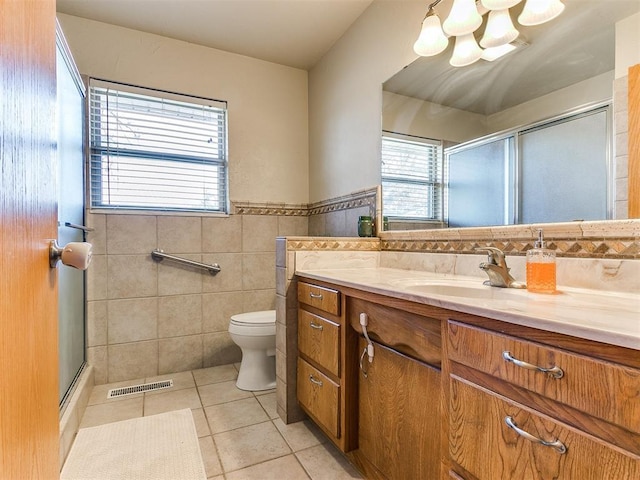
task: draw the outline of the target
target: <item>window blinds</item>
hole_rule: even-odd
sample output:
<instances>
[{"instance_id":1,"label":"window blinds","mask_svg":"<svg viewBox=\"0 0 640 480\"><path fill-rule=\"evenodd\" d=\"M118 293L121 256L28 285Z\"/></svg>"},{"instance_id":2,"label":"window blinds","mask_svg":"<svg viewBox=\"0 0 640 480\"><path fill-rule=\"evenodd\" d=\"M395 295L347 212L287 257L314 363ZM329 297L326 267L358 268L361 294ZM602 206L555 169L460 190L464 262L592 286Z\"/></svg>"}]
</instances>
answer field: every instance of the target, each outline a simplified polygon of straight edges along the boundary
<instances>
[{"instance_id":1,"label":"window blinds","mask_svg":"<svg viewBox=\"0 0 640 480\"><path fill-rule=\"evenodd\" d=\"M106 208L222 212L227 212L227 126L226 103L90 79L89 102L91 208Z\"/></svg>"},{"instance_id":2,"label":"window blinds","mask_svg":"<svg viewBox=\"0 0 640 480\"><path fill-rule=\"evenodd\" d=\"M411 139L382 135L382 189L384 212L385 216L406 219L441 220L442 216L442 151L441 142L424 139Z\"/></svg>"}]
</instances>

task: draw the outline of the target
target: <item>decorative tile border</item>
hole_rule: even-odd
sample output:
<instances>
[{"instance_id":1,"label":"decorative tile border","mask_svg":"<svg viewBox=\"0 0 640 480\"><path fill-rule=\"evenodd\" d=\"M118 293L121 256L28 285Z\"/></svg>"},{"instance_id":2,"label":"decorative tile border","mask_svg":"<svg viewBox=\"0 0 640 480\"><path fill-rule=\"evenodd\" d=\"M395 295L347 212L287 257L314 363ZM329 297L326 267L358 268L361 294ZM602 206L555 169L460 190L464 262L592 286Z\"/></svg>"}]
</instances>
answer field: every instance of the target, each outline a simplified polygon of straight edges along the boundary
<instances>
[{"instance_id":1,"label":"decorative tile border","mask_svg":"<svg viewBox=\"0 0 640 480\"><path fill-rule=\"evenodd\" d=\"M370 207L371 215L375 217L377 203L377 187L364 190L339 197L315 203L309 205L309 215L315 215L342 210L346 210L366 206Z\"/></svg>"},{"instance_id":2,"label":"decorative tile border","mask_svg":"<svg viewBox=\"0 0 640 480\"><path fill-rule=\"evenodd\" d=\"M242 215L269 215L292 216L308 216L309 212L308 205L304 204L267 203L263 204L259 203L241 202L232 202L232 210L233 214Z\"/></svg>"},{"instance_id":3,"label":"decorative tile border","mask_svg":"<svg viewBox=\"0 0 640 480\"><path fill-rule=\"evenodd\" d=\"M381 246L380 240L376 237L367 238L337 237L286 237L287 244L286 246L288 251L297 251L301 250L314 251L337 251L341 250L360 251L379 251Z\"/></svg>"}]
</instances>

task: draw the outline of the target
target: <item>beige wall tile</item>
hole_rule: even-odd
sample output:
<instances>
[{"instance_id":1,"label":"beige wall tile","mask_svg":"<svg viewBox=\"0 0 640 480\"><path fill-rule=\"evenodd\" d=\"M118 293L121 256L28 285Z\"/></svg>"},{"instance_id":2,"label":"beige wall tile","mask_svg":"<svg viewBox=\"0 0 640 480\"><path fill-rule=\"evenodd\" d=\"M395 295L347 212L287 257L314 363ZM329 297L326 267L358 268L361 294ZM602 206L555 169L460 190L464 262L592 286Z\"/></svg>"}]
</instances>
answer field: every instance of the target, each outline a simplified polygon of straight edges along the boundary
<instances>
[{"instance_id":1,"label":"beige wall tile","mask_svg":"<svg viewBox=\"0 0 640 480\"><path fill-rule=\"evenodd\" d=\"M241 350L232 340L228 332L219 332L221 333L204 334L203 339L204 353L203 366L207 367L230 364L231 363L240 362L242 357Z\"/></svg>"},{"instance_id":2,"label":"beige wall tile","mask_svg":"<svg viewBox=\"0 0 640 480\"><path fill-rule=\"evenodd\" d=\"M92 249L94 255L101 255L106 254L106 215L102 214L95 214L87 213L86 218L87 226L94 229L93 231L87 232L86 241L92 244L93 248Z\"/></svg>"},{"instance_id":3,"label":"beige wall tile","mask_svg":"<svg viewBox=\"0 0 640 480\"><path fill-rule=\"evenodd\" d=\"M276 322L285 325L287 320L286 316L287 312L286 301L286 297L281 295L276 295L275 302L276 318Z\"/></svg>"},{"instance_id":4,"label":"beige wall tile","mask_svg":"<svg viewBox=\"0 0 640 480\"><path fill-rule=\"evenodd\" d=\"M93 255L91 264L87 271L86 296L88 301L108 299L107 292L107 255Z\"/></svg>"},{"instance_id":5,"label":"beige wall tile","mask_svg":"<svg viewBox=\"0 0 640 480\"><path fill-rule=\"evenodd\" d=\"M108 298L112 299L138 297L157 296L157 264L152 260L150 255L108 255Z\"/></svg>"},{"instance_id":6,"label":"beige wall tile","mask_svg":"<svg viewBox=\"0 0 640 480\"><path fill-rule=\"evenodd\" d=\"M163 296L158 299L158 338L182 336L198 334L202 333L202 299L201 295L178 295L174 296Z\"/></svg>"},{"instance_id":7,"label":"beige wall tile","mask_svg":"<svg viewBox=\"0 0 640 480\"><path fill-rule=\"evenodd\" d=\"M616 156L615 162L616 166L616 170L615 175L616 178L628 178L628 154L623 156ZM628 192L625 192L625 195L628 195Z\"/></svg>"},{"instance_id":8,"label":"beige wall tile","mask_svg":"<svg viewBox=\"0 0 640 480\"><path fill-rule=\"evenodd\" d=\"M158 294L162 296L168 295L195 294L202 292L202 288L203 278L210 276L208 272L199 268L180 264L172 261L164 260L158 264ZM200 262L203 258L198 254L183 254L178 256L183 258Z\"/></svg>"},{"instance_id":9,"label":"beige wall tile","mask_svg":"<svg viewBox=\"0 0 640 480\"><path fill-rule=\"evenodd\" d=\"M158 247L168 253L174 254L195 253L200 253L202 246L201 242L202 236L202 221L201 217L184 216L158 216L157 221L157 227Z\"/></svg>"},{"instance_id":10,"label":"beige wall tile","mask_svg":"<svg viewBox=\"0 0 640 480\"><path fill-rule=\"evenodd\" d=\"M278 217L267 215L244 215L242 218L242 238L243 252L275 252L275 240L278 235Z\"/></svg>"},{"instance_id":11,"label":"beige wall tile","mask_svg":"<svg viewBox=\"0 0 640 480\"><path fill-rule=\"evenodd\" d=\"M132 343L113 345L108 346L108 381L111 382L123 381L128 379L153 376L158 375L158 341L145 341Z\"/></svg>"},{"instance_id":12,"label":"beige wall tile","mask_svg":"<svg viewBox=\"0 0 640 480\"><path fill-rule=\"evenodd\" d=\"M266 290L256 290L243 292L243 311L246 312L270 310L275 310L275 289L268 289Z\"/></svg>"},{"instance_id":13,"label":"beige wall tile","mask_svg":"<svg viewBox=\"0 0 640 480\"><path fill-rule=\"evenodd\" d=\"M106 222L107 231L106 236L108 254L122 254L126 255L139 254L150 254L153 249L158 248L157 241L156 220L156 216L140 215L112 215L107 215Z\"/></svg>"},{"instance_id":14,"label":"beige wall tile","mask_svg":"<svg viewBox=\"0 0 640 480\"><path fill-rule=\"evenodd\" d=\"M243 290L275 289L275 253L243 253L242 270L242 286Z\"/></svg>"},{"instance_id":15,"label":"beige wall tile","mask_svg":"<svg viewBox=\"0 0 640 480\"><path fill-rule=\"evenodd\" d=\"M108 347L105 346L87 347L87 363L93 367L94 373L94 380L96 385L100 385L108 383Z\"/></svg>"},{"instance_id":16,"label":"beige wall tile","mask_svg":"<svg viewBox=\"0 0 640 480\"><path fill-rule=\"evenodd\" d=\"M276 376L286 381L286 358L284 353L279 350L276 350Z\"/></svg>"},{"instance_id":17,"label":"beige wall tile","mask_svg":"<svg viewBox=\"0 0 640 480\"><path fill-rule=\"evenodd\" d=\"M208 275L202 277L202 291L206 293L236 291L242 290L242 267L243 255L239 253L218 253L203 255L203 262L208 263L218 263L222 270L215 276Z\"/></svg>"},{"instance_id":18,"label":"beige wall tile","mask_svg":"<svg viewBox=\"0 0 640 480\"><path fill-rule=\"evenodd\" d=\"M172 338L160 339L158 343L159 353L159 363L158 370L160 374L183 372L190 370L203 368L203 339L202 335L192 335Z\"/></svg>"},{"instance_id":19,"label":"beige wall tile","mask_svg":"<svg viewBox=\"0 0 640 480\"><path fill-rule=\"evenodd\" d=\"M222 293L202 294L202 325L204 333L223 332L228 330L230 319L232 315L239 313L243 313L243 292L224 292Z\"/></svg>"},{"instance_id":20,"label":"beige wall tile","mask_svg":"<svg viewBox=\"0 0 640 480\"><path fill-rule=\"evenodd\" d=\"M346 226L346 212L342 210L326 213L325 226L325 235L335 237L341 237L346 236L347 227Z\"/></svg>"},{"instance_id":21,"label":"beige wall tile","mask_svg":"<svg viewBox=\"0 0 640 480\"><path fill-rule=\"evenodd\" d=\"M136 342L144 340L149 340L157 338L158 330L158 299L155 297L141 298L115 300L110 300L108 306L108 336L109 344Z\"/></svg>"},{"instance_id":22,"label":"beige wall tile","mask_svg":"<svg viewBox=\"0 0 640 480\"><path fill-rule=\"evenodd\" d=\"M107 344L107 301L89 301L87 304L87 318L86 322L87 334L87 346L89 347Z\"/></svg>"},{"instance_id":23,"label":"beige wall tile","mask_svg":"<svg viewBox=\"0 0 640 480\"><path fill-rule=\"evenodd\" d=\"M276 277L276 293L280 295L286 295L287 286L288 286L286 267L276 267L275 271Z\"/></svg>"},{"instance_id":24,"label":"beige wall tile","mask_svg":"<svg viewBox=\"0 0 640 480\"><path fill-rule=\"evenodd\" d=\"M326 214L317 214L309 216L308 231L309 236L317 236L321 237L326 235Z\"/></svg>"},{"instance_id":25,"label":"beige wall tile","mask_svg":"<svg viewBox=\"0 0 640 480\"><path fill-rule=\"evenodd\" d=\"M307 236L309 232L309 217L305 216L277 216L278 224L278 229L277 236Z\"/></svg>"},{"instance_id":26,"label":"beige wall tile","mask_svg":"<svg viewBox=\"0 0 640 480\"><path fill-rule=\"evenodd\" d=\"M276 240L276 266L281 267L286 267L287 250L286 243L286 238L282 237L278 237Z\"/></svg>"},{"instance_id":27,"label":"beige wall tile","mask_svg":"<svg viewBox=\"0 0 640 480\"><path fill-rule=\"evenodd\" d=\"M202 218L202 251L205 253L212 253L216 252L231 253L242 251L242 216L238 215L232 215L225 218Z\"/></svg>"}]
</instances>

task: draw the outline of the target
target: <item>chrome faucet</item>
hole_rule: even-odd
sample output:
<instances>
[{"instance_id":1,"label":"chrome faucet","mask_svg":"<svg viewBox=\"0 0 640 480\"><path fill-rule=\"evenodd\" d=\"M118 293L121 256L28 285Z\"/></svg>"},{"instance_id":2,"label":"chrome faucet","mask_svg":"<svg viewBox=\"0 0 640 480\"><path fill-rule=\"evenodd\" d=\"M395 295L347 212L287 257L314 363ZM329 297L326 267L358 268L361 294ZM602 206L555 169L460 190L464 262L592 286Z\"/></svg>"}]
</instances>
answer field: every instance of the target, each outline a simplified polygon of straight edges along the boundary
<instances>
[{"instance_id":1,"label":"chrome faucet","mask_svg":"<svg viewBox=\"0 0 640 480\"><path fill-rule=\"evenodd\" d=\"M482 247L475 249L479 251L486 251L488 255L487 262L480 263L479 268L485 271L489 278L490 279L482 283L486 285L505 288L526 288L526 285L518 282L513 278L509 272L510 270L507 266L505 255L500 249L493 247Z\"/></svg>"}]
</instances>

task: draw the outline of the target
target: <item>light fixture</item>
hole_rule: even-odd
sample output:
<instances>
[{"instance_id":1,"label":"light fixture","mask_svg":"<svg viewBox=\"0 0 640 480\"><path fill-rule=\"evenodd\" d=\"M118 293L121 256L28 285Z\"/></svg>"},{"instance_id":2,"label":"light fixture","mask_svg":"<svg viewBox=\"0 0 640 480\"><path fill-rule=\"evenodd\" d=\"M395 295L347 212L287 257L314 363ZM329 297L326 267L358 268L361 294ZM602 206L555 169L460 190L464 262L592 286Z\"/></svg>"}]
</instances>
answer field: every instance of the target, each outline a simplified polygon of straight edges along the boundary
<instances>
[{"instance_id":1,"label":"light fixture","mask_svg":"<svg viewBox=\"0 0 640 480\"><path fill-rule=\"evenodd\" d=\"M491 10L489 13L487 23L484 34L480 42L480 45L485 48L499 47L499 46L507 44L516 39L520 35L513 25L508 9L503 9L501 10Z\"/></svg>"},{"instance_id":2,"label":"light fixture","mask_svg":"<svg viewBox=\"0 0 640 480\"><path fill-rule=\"evenodd\" d=\"M414 51L420 56L434 56L445 50L448 44L448 36L456 37L454 51L449 64L457 67L468 65L482 58L492 61L506 53L496 54L502 50L492 50L504 46L504 50L514 48L506 46L512 44L519 36L519 32L513 25L509 9L523 0L454 0L449 15L442 24L434 8L443 0L435 0L429 5L427 14L424 18L420 34L414 45ZM527 0L517 22L525 26L538 25L556 18L566 8L560 0ZM474 33L483 24L482 16L489 12L483 36L478 47ZM493 52L487 52L483 57L483 51L480 46Z\"/></svg>"},{"instance_id":3,"label":"light fixture","mask_svg":"<svg viewBox=\"0 0 640 480\"><path fill-rule=\"evenodd\" d=\"M519 47L511 43L507 43L507 44L496 47L487 48L482 51L481 59L491 62L513 51Z\"/></svg>"},{"instance_id":4,"label":"light fixture","mask_svg":"<svg viewBox=\"0 0 640 480\"><path fill-rule=\"evenodd\" d=\"M435 13L432 8L430 8L423 22L421 31L418 39L414 44L414 50L418 55L425 56L433 56L442 52L448 45L448 39L444 34L441 26L440 19Z\"/></svg>"},{"instance_id":5,"label":"light fixture","mask_svg":"<svg viewBox=\"0 0 640 480\"><path fill-rule=\"evenodd\" d=\"M472 33L479 28L482 23L482 18L477 9L475 0L454 0L454 2L449 15L443 24L443 31L451 36L459 36Z\"/></svg>"},{"instance_id":6,"label":"light fixture","mask_svg":"<svg viewBox=\"0 0 640 480\"><path fill-rule=\"evenodd\" d=\"M563 12L565 5L559 0L526 0L524 8L522 12L518 18L518 22L522 25L529 26L539 25L555 18Z\"/></svg>"},{"instance_id":7,"label":"light fixture","mask_svg":"<svg viewBox=\"0 0 640 480\"><path fill-rule=\"evenodd\" d=\"M475 62L481 58L483 50L478 45L472 32L468 34L455 37L456 38L454 51L449 63L455 67L461 67L469 65Z\"/></svg>"}]
</instances>

